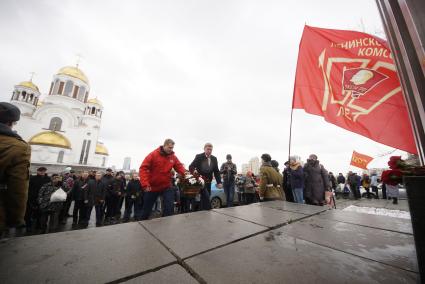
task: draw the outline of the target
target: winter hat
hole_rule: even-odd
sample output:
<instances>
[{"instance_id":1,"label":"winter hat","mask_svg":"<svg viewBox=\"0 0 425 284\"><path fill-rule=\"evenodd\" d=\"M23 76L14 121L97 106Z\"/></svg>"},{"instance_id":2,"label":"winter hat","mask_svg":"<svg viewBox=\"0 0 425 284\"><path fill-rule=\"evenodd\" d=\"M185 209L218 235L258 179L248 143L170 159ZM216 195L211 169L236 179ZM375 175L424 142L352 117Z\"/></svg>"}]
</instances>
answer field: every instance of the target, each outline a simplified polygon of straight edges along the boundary
<instances>
[{"instance_id":1,"label":"winter hat","mask_svg":"<svg viewBox=\"0 0 425 284\"><path fill-rule=\"evenodd\" d=\"M5 102L0 102L0 123L7 123L19 121L20 117L20 110L15 106L9 103Z\"/></svg>"},{"instance_id":2,"label":"winter hat","mask_svg":"<svg viewBox=\"0 0 425 284\"><path fill-rule=\"evenodd\" d=\"M227 154L226 157L226 159L232 159L232 156L229 154Z\"/></svg>"},{"instance_id":3,"label":"winter hat","mask_svg":"<svg viewBox=\"0 0 425 284\"><path fill-rule=\"evenodd\" d=\"M266 154L262 154L261 159L265 162L270 162L271 160L271 156L270 155L265 153Z\"/></svg>"}]
</instances>

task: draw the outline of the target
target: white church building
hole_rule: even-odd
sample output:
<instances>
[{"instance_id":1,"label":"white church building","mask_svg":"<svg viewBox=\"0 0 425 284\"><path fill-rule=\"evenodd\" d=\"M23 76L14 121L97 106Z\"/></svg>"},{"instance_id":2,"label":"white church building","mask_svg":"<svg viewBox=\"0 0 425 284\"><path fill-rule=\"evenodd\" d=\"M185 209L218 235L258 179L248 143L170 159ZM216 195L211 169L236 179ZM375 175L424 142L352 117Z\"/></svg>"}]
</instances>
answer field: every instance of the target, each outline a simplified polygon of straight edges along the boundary
<instances>
[{"instance_id":1,"label":"white church building","mask_svg":"<svg viewBox=\"0 0 425 284\"><path fill-rule=\"evenodd\" d=\"M67 166L76 170L91 169L101 170L107 166L108 150L99 140L99 134L103 109L101 102L96 98L89 99L90 89L89 81L85 74L77 67L66 66L60 69L53 77L48 95L42 101L40 90L31 80L19 83L14 88L11 102L21 110L21 119L14 128L21 137L31 145L31 169L32 173L37 167L45 166L50 173L63 171Z\"/></svg>"}]
</instances>

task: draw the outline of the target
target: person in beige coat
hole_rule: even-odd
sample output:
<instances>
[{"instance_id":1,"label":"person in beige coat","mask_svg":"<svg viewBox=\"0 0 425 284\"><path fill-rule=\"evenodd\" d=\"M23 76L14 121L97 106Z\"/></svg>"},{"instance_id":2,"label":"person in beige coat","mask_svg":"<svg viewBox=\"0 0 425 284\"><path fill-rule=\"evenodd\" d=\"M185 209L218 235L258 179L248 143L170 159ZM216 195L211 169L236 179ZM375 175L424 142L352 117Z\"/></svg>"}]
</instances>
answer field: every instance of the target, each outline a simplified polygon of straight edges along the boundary
<instances>
[{"instance_id":1,"label":"person in beige coat","mask_svg":"<svg viewBox=\"0 0 425 284\"><path fill-rule=\"evenodd\" d=\"M262 161L262 165L260 168L260 181L259 190L260 200L266 201L279 200L285 200L285 196L282 189L283 176L277 171L272 167L271 160L271 156L268 154L263 154L261 157Z\"/></svg>"}]
</instances>

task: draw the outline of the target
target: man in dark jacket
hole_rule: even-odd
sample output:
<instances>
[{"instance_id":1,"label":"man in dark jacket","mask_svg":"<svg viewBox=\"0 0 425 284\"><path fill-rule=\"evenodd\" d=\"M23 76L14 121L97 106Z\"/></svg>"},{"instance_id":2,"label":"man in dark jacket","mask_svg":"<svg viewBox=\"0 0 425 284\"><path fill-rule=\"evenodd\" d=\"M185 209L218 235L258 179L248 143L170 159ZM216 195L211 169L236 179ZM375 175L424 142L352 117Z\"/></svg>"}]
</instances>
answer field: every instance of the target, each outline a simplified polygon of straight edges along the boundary
<instances>
[{"instance_id":1,"label":"man in dark jacket","mask_svg":"<svg viewBox=\"0 0 425 284\"><path fill-rule=\"evenodd\" d=\"M223 184L224 190L226 197L227 207L231 207L233 206L233 202L235 190L235 177L237 173L237 169L236 165L232 162L232 157L229 153L226 157L226 163L223 163L220 169L220 173L223 175Z\"/></svg>"},{"instance_id":2,"label":"man in dark jacket","mask_svg":"<svg viewBox=\"0 0 425 284\"><path fill-rule=\"evenodd\" d=\"M117 177L118 175L121 182L121 185L119 186L120 192L118 203L116 209L115 217L119 220L121 218L121 214L122 206L124 202L125 196L126 183L127 183L125 176L125 174L122 170L117 173ZM117 188L118 188L118 185L113 185Z\"/></svg>"},{"instance_id":3,"label":"man in dark jacket","mask_svg":"<svg viewBox=\"0 0 425 284\"><path fill-rule=\"evenodd\" d=\"M95 206L96 218L96 226L100 226L103 225L104 209L106 191L105 190L105 186L102 180L102 175L99 171L95 175L95 179L89 179L87 193L86 197L88 201L86 205L87 207L86 218L85 222L88 224L91 215L92 207Z\"/></svg>"},{"instance_id":4,"label":"man in dark jacket","mask_svg":"<svg viewBox=\"0 0 425 284\"><path fill-rule=\"evenodd\" d=\"M47 169L44 167L38 167L36 175L30 177L29 185L28 198L25 216L26 227L27 232L31 232L33 228L33 219L36 223L36 229L39 229L40 221L40 212L38 206L38 197L39 191L43 185L47 184L52 180L48 177L46 173Z\"/></svg>"},{"instance_id":5,"label":"man in dark jacket","mask_svg":"<svg viewBox=\"0 0 425 284\"><path fill-rule=\"evenodd\" d=\"M284 167L285 166L283 173L282 171L283 181L283 190L285 194L286 200L286 201L291 202L295 202L295 198L293 192L293 190L291 182L291 171L289 170L290 166L290 162L288 161L284 163Z\"/></svg>"},{"instance_id":6,"label":"man in dark jacket","mask_svg":"<svg viewBox=\"0 0 425 284\"><path fill-rule=\"evenodd\" d=\"M109 168L106 170L106 174L102 177L102 181L105 187L105 203L106 215L105 222L110 222L112 217L113 217L115 210L114 212L113 205L114 199L112 195L113 189L114 178L112 173L112 169Z\"/></svg>"},{"instance_id":7,"label":"man in dark jacket","mask_svg":"<svg viewBox=\"0 0 425 284\"><path fill-rule=\"evenodd\" d=\"M125 199L125 205L124 222L128 222L132 213L134 206L134 218L137 222L141 217L142 199L142 188L140 182L139 177L137 173L133 173L132 178L129 182L126 188Z\"/></svg>"},{"instance_id":8,"label":"man in dark jacket","mask_svg":"<svg viewBox=\"0 0 425 284\"><path fill-rule=\"evenodd\" d=\"M189 168L190 172L198 173L202 176L205 182L204 187L201 192L201 210L207 210L211 209L210 197L211 193L211 184L213 177L213 173L217 184L217 188L222 188L220 172L218 168L218 162L216 157L212 155L213 144L207 142L204 147L204 153L199 154L195 156L195 158L190 165Z\"/></svg>"},{"instance_id":9,"label":"man in dark jacket","mask_svg":"<svg viewBox=\"0 0 425 284\"><path fill-rule=\"evenodd\" d=\"M336 190L337 185L337 181L335 177L332 172L329 172L329 181L332 189L335 190Z\"/></svg>"},{"instance_id":10,"label":"man in dark jacket","mask_svg":"<svg viewBox=\"0 0 425 284\"><path fill-rule=\"evenodd\" d=\"M107 193L109 197L109 201L107 209L107 213L108 221L115 223L119 221L121 216L121 212L120 201L122 197L124 194L125 189L122 176L120 173L116 173L109 192L107 192Z\"/></svg>"},{"instance_id":11,"label":"man in dark jacket","mask_svg":"<svg viewBox=\"0 0 425 284\"><path fill-rule=\"evenodd\" d=\"M339 173L338 177L337 178L337 183L340 184L345 184L346 180L342 173Z\"/></svg>"},{"instance_id":12,"label":"man in dark jacket","mask_svg":"<svg viewBox=\"0 0 425 284\"><path fill-rule=\"evenodd\" d=\"M181 175L184 176L186 171L182 164L174 153L173 151L175 143L172 139L165 139L164 144L149 154L143 161L139 169L139 172L141 184L144 191L143 202L143 206L141 216L141 220L145 220L149 218L151 212L154 204L158 197L162 195L164 207L163 216L171 216L174 212L174 208L175 192L172 186L172 168Z\"/></svg>"},{"instance_id":13,"label":"man in dark jacket","mask_svg":"<svg viewBox=\"0 0 425 284\"><path fill-rule=\"evenodd\" d=\"M80 179L76 180L73 187L72 191L74 203L73 216L73 226L80 225L84 225L86 217L86 209L85 204L88 204L88 200L85 200L86 193L85 192L88 188L88 173L87 171L83 171L81 175Z\"/></svg>"},{"instance_id":14,"label":"man in dark jacket","mask_svg":"<svg viewBox=\"0 0 425 284\"><path fill-rule=\"evenodd\" d=\"M350 171L348 174L347 181L347 182L349 185L351 191L355 199L359 199L361 197L358 189L360 185L359 182L357 174Z\"/></svg>"},{"instance_id":15,"label":"man in dark jacket","mask_svg":"<svg viewBox=\"0 0 425 284\"><path fill-rule=\"evenodd\" d=\"M29 180L29 170L31 151L29 146L16 132L12 131L12 127L20 118L20 110L10 103L0 102L0 239L3 231L6 227L14 227L24 225L24 219L26 208Z\"/></svg>"}]
</instances>

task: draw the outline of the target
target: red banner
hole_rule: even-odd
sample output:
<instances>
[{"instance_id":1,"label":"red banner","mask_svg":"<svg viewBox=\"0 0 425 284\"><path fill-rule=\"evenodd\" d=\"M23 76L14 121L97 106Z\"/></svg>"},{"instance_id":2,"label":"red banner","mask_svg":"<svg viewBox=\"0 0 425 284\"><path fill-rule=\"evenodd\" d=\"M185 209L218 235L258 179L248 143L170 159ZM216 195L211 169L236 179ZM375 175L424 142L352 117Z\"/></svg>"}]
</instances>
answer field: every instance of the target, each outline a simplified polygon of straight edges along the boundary
<instances>
[{"instance_id":1,"label":"red banner","mask_svg":"<svg viewBox=\"0 0 425 284\"><path fill-rule=\"evenodd\" d=\"M350 165L363 169L367 170L368 163L369 164L373 159L372 157L353 151L352 157L351 160Z\"/></svg>"},{"instance_id":2,"label":"red banner","mask_svg":"<svg viewBox=\"0 0 425 284\"><path fill-rule=\"evenodd\" d=\"M371 35L359 32L316 28L305 26L300 45L294 91L293 108L302 109L311 114L323 116L326 121L386 145L412 153L417 153L411 125L392 56L386 41Z\"/></svg>"}]
</instances>

